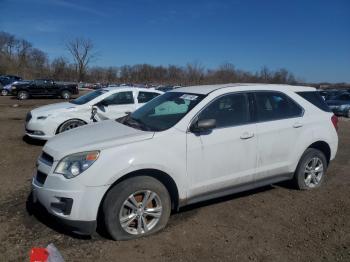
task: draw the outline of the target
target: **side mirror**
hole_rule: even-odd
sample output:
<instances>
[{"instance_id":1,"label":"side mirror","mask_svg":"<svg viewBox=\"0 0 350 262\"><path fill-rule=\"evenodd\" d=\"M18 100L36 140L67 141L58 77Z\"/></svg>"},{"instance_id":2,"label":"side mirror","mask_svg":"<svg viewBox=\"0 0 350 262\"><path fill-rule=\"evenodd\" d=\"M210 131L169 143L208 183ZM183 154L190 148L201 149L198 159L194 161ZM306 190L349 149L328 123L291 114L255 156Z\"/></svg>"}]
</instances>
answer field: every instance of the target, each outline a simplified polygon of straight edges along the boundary
<instances>
[{"instance_id":1,"label":"side mirror","mask_svg":"<svg viewBox=\"0 0 350 262\"><path fill-rule=\"evenodd\" d=\"M190 130L191 132L195 133L207 131L214 129L216 126L216 119L206 119L202 120L196 121L191 125Z\"/></svg>"},{"instance_id":2,"label":"side mirror","mask_svg":"<svg viewBox=\"0 0 350 262\"><path fill-rule=\"evenodd\" d=\"M103 100L99 102L94 105L98 107L100 108L101 107L108 107L108 103L105 101Z\"/></svg>"}]
</instances>

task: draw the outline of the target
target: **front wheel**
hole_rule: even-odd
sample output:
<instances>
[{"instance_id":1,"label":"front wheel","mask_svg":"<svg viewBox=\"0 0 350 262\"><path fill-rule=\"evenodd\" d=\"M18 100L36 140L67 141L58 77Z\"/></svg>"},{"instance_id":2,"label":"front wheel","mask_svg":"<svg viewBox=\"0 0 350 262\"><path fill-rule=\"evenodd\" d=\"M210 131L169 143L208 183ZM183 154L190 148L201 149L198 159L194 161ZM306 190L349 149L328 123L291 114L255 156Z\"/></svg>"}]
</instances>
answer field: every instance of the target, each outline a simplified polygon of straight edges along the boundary
<instances>
[{"instance_id":1,"label":"front wheel","mask_svg":"<svg viewBox=\"0 0 350 262\"><path fill-rule=\"evenodd\" d=\"M3 89L1 91L1 95L3 96L7 96L9 92L7 91L9 90Z\"/></svg>"},{"instance_id":2,"label":"front wheel","mask_svg":"<svg viewBox=\"0 0 350 262\"><path fill-rule=\"evenodd\" d=\"M327 169L327 161L324 153L317 149L309 148L304 153L300 160L294 175L294 180L296 185L298 189L305 190L309 190L315 188L320 187L323 182L325 178L325 174Z\"/></svg>"},{"instance_id":3,"label":"front wheel","mask_svg":"<svg viewBox=\"0 0 350 262\"><path fill-rule=\"evenodd\" d=\"M29 93L26 91L19 91L17 95L17 98L20 100L25 100L29 98Z\"/></svg>"},{"instance_id":4,"label":"front wheel","mask_svg":"<svg viewBox=\"0 0 350 262\"><path fill-rule=\"evenodd\" d=\"M81 120L75 119L71 119L73 120L69 120L63 123L59 128L57 133L61 133L78 127L87 124Z\"/></svg>"},{"instance_id":5,"label":"front wheel","mask_svg":"<svg viewBox=\"0 0 350 262\"><path fill-rule=\"evenodd\" d=\"M154 178L146 176L140 176L127 179L113 187L107 194L103 204L103 211L105 227L110 235L114 240L129 240L152 234L160 230L166 226L171 212L171 200L168 191L162 183Z\"/></svg>"}]
</instances>

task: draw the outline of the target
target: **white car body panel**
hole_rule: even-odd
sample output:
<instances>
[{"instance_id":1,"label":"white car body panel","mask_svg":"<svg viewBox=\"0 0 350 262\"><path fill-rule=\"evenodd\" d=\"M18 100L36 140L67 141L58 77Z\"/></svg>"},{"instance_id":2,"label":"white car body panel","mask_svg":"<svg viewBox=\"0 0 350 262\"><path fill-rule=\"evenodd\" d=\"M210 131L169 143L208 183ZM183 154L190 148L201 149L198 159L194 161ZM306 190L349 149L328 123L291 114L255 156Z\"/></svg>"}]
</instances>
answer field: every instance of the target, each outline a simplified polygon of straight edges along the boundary
<instances>
[{"instance_id":1,"label":"white car body panel","mask_svg":"<svg viewBox=\"0 0 350 262\"><path fill-rule=\"evenodd\" d=\"M25 129L33 131L42 131L46 135L37 135L30 132L26 131L26 135L33 138L43 140L47 140L55 136L60 125L65 122L72 119L78 119L83 121L86 123L92 123L91 114L92 106L112 95L119 92L133 91L134 104L120 105L110 105L106 107L104 112L98 109L97 113L99 120L116 119L126 115L127 112L132 112L144 104L145 103L138 103L137 96L140 91L162 94L164 93L153 89L129 87L121 87L119 88L105 88L106 92L83 105L78 105L67 102L52 104L44 106L34 109L30 112L32 116L31 120L26 123ZM41 116L47 116L45 120L36 119Z\"/></svg>"},{"instance_id":2,"label":"white car body panel","mask_svg":"<svg viewBox=\"0 0 350 262\"><path fill-rule=\"evenodd\" d=\"M334 159L337 151L338 141L337 133L331 121L332 114L319 109L295 93L299 91L314 91L314 88L280 85L246 84L230 84L179 88L171 92L180 92L207 95L204 99L199 103L176 124L168 130L157 132L141 131L110 120L81 127L58 135L48 141L42 150L54 158L53 167L48 167L39 159L38 169L48 175L44 185L38 184L34 176L32 185L38 199L48 211L56 216L70 220L93 221L97 219L98 209L107 190L118 180L132 172L147 169L154 169L163 172L173 179L177 187L180 206L194 202L209 193L223 191L230 187L257 183L262 180L272 178L278 175L287 175L284 180L292 175L304 151L314 142L323 141L329 145L331 150L330 160ZM270 90L284 93L304 108L304 115L300 117L215 129L210 134L202 135L190 133L189 127L194 117L210 102L221 95L243 91L260 91ZM54 173L55 167L61 159L70 154L93 150L100 150L100 156L92 166L76 177L69 179ZM54 196L71 197L74 201L71 215L61 214L50 207L50 201L54 201ZM249 139L240 139L246 133L253 134Z\"/></svg>"}]
</instances>

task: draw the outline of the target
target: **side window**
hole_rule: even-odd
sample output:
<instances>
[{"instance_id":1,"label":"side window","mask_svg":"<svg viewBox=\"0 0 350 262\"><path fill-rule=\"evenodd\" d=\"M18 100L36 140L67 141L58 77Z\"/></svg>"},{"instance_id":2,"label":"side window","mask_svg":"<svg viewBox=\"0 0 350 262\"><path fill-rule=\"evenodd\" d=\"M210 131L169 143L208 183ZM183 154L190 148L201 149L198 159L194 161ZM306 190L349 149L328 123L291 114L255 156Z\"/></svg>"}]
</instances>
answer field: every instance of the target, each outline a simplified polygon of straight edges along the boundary
<instances>
[{"instance_id":1,"label":"side window","mask_svg":"<svg viewBox=\"0 0 350 262\"><path fill-rule=\"evenodd\" d=\"M208 105L199 115L198 120L211 119L216 119L216 123L217 127L225 127L245 124L250 122L250 115L248 99L247 94L241 93L233 94L225 95L217 99L213 102Z\"/></svg>"},{"instance_id":2,"label":"side window","mask_svg":"<svg viewBox=\"0 0 350 262\"><path fill-rule=\"evenodd\" d=\"M35 80L35 85L39 87L41 87L45 86L46 81L44 80Z\"/></svg>"},{"instance_id":3,"label":"side window","mask_svg":"<svg viewBox=\"0 0 350 262\"><path fill-rule=\"evenodd\" d=\"M138 97L138 103L145 103L160 95L161 94L150 92L139 92Z\"/></svg>"},{"instance_id":4,"label":"side window","mask_svg":"<svg viewBox=\"0 0 350 262\"><path fill-rule=\"evenodd\" d=\"M107 105L118 105L133 104L134 102L133 93L132 91L128 91L126 92L121 92L113 94L104 99L103 102Z\"/></svg>"},{"instance_id":5,"label":"side window","mask_svg":"<svg viewBox=\"0 0 350 262\"><path fill-rule=\"evenodd\" d=\"M257 116L259 121L268 121L289 118L297 117L301 116L303 111L301 107L295 102L287 96L281 93L277 92L256 92L255 95L257 110Z\"/></svg>"}]
</instances>

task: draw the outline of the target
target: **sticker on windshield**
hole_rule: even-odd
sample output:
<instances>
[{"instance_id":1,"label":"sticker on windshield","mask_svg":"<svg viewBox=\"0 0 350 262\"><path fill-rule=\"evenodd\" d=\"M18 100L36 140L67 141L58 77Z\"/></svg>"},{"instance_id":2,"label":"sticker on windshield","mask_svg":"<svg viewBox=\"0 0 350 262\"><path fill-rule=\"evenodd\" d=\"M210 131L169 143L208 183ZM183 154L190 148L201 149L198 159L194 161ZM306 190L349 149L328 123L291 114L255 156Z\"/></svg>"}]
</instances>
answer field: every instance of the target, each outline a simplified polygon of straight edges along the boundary
<instances>
[{"instance_id":1,"label":"sticker on windshield","mask_svg":"<svg viewBox=\"0 0 350 262\"><path fill-rule=\"evenodd\" d=\"M195 95L184 94L179 98L186 100L194 101L195 100L199 97Z\"/></svg>"}]
</instances>

